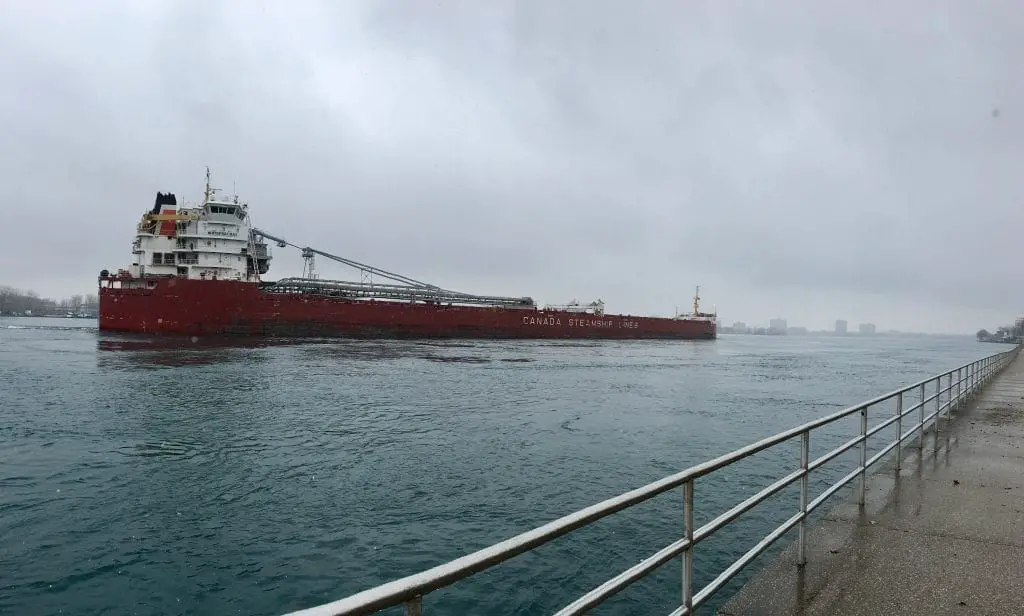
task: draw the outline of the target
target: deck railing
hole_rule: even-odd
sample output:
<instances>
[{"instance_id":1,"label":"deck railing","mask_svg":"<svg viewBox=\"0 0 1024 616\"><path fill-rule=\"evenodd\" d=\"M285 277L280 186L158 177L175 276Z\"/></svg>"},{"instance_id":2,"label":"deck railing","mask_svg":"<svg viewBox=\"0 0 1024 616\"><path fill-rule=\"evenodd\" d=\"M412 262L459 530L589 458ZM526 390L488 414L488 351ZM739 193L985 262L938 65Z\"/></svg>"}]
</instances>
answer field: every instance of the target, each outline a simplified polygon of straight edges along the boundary
<instances>
[{"instance_id":1,"label":"deck railing","mask_svg":"<svg viewBox=\"0 0 1024 616\"><path fill-rule=\"evenodd\" d=\"M868 469L895 450L895 470L900 469L903 444L920 435L917 446L923 450L928 427L935 433L935 447L938 442L939 419L970 399L981 387L1016 358L1020 346L1004 352L997 353L769 437L634 490L606 500L486 548L438 566L323 605L294 612L290 616L334 616L367 614L404 603L407 616L421 616L423 596L544 544L584 526L673 489L681 489L684 506L684 519L682 537L571 602L555 614L559 616L583 614L676 557L682 557L681 603L671 616L690 615L773 543L793 528L798 528L798 563L806 564L807 516L846 485L857 479L858 503L864 505ZM797 438L801 441L799 467L698 528L693 528L694 486L697 480L751 456ZM798 481L800 486L798 510L702 588L693 589L693 557L694 547L760 503ZM816 459L810 460L811 432L857 414L859 419L859 434ZM810 473L853 448L859 448L859 465L812 499L807 491ZM895 437L872 456L868 457L868 439L895 423L897 427ZM895 411L882 422L868 429L869 409L895 400ZM905 421L913 416L912 425L904 432Z\"/></svg>"}]
</instances>

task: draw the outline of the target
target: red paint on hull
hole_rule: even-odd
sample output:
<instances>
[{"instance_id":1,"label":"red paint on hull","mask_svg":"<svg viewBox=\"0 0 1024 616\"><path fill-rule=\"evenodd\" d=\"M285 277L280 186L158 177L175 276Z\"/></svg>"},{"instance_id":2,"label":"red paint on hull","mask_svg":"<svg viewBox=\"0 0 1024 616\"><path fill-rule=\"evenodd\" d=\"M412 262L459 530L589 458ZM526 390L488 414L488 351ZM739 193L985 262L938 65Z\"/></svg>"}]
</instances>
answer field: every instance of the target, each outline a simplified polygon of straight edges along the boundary
<instances>
[{"instance_id":1,"label":"red paint on hull","mask_svg":"<svg viewBox=\"0 0 1024 616\"><path fill-rule=\"evenodd\" d=\"M379 301L371 302L305 295L268 292L249 282L164 278L148 280L149 288L99 288L99 326L101 330L192 335L254 335L424 338L624 339L712 339L717 336L714 321L619 315L592 315L553 310L434 305Z\"/></svg>"}]
</instances>

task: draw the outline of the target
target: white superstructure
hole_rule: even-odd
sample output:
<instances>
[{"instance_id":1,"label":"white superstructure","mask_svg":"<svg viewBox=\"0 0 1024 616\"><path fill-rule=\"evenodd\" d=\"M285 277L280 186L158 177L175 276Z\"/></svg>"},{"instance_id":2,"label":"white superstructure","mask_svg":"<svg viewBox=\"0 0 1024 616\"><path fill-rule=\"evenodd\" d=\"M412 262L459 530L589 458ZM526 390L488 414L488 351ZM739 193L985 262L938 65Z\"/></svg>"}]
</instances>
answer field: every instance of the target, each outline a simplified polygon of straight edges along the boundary
<instances>
[{"instance_id":1,"label":"white superstructure","mask_svg":"<svg viewBox=\"0 0 1024 616\"><path fill-rule=\"evenodd\" d=\"M209 169L202 206L177 208L176 197L170 193L158 193L153 208L143 216L138 226L132 250L134 256L130 272L133 277L154 276L171 276L197 279L255 281L269 270L270 250L261 238L252 233L247 204L240 202L237 196L230 198L218 198L216 189L210 186Z\"/></svg>"}]
</instances>

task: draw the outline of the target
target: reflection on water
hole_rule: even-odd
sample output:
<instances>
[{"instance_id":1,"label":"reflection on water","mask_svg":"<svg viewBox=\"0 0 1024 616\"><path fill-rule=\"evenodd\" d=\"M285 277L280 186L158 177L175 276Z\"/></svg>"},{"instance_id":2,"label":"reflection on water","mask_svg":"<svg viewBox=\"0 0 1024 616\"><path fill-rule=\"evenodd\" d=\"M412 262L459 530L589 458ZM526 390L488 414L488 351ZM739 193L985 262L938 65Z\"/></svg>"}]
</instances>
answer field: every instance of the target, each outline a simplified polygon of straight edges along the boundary
<instances>
[{"instance_id":1,"label":"reflection on water","mask_svg":"<svg viewBox=\"0 0 1024 616\"><path fill-rule=\"evenodd\" d=\"M236 361L259 361L263 356L253 351L271 348L294 347L300 361L346 361L351 360L378 361L414 359L443 363L485 364L495 361L507 363L529 363L536 360L532 356L496 356L515 348L515 343L506 348L499 342L427 341L314 338L204 336L200 337L140 335L98 332L96 343L98 365L104 368L141 370L218 364ZM476 354L466 353L475 350Z\"/></svg>"},{"instance_id":2,"label":"reflection on water","mask_svg":"<svg viewBox=\"0 0 1024 616\"><path fill-rule=\"evenodd\" d=\"M219 337L182 337L130 335L99 332L96 339L97 365L104 368L141 369L139 370L218 364L244 360L249 361L258 360L260 356L251 351L273 346L282 346L296 342L273 339Z\"/></svg>"}]
</instances>

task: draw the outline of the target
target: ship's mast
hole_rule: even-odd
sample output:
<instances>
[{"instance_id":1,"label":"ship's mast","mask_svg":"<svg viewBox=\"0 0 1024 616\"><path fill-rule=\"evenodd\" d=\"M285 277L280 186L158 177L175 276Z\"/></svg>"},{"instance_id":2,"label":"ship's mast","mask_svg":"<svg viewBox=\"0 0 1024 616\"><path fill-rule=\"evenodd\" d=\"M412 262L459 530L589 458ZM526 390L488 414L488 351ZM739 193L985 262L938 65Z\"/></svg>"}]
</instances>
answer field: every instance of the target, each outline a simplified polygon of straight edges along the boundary
<instances>
[{"instance_id":1,"label":"ship's mast","mask_svg":"<svg viewBox=\"0 0 1024 616\"><path fill-rule=\"evenodd\" d=\"M207 165L206 170L206 177L204 193L204 204L209 201L212 193L211 190L211 175L209 167Z\"/></svg>"},{"instance_id":2,"label":"ship's mast","mask_svg":"<svg viewBox=\"0 0 1024 616\"><path fill-rule=\"evenodd\" d=\"M699 290L700 286L697 284L693 305L693 313L696 317L699 313Z\"/></svg>"}]
</instances>

